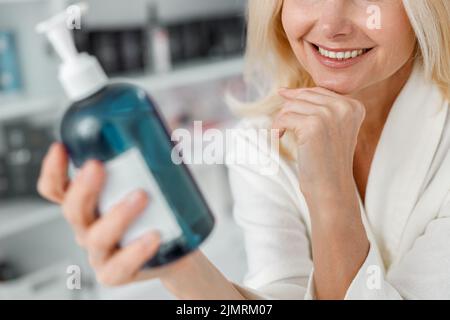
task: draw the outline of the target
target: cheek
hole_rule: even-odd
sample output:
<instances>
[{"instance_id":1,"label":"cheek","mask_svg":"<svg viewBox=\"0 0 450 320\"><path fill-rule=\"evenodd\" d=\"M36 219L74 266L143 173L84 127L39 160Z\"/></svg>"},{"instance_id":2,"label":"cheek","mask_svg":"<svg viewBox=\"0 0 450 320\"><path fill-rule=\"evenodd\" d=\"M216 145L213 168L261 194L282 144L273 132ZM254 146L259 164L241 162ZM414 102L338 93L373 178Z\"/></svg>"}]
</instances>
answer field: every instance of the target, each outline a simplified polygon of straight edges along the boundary
<instances>
[{"instance_id":1,"label":"cheek","mask_svg":"<svg viewBox=\"0 0 450 320\"><path fill-rule=\"evenodd\" d=\"M292 47L297 44L299 38L303 37L308 31L311 27L313 23L313 19L311 19L312 12L307 8L303 8L301 9L297 6L292 4L292 1L286 0L284 3L282 11L282 22L283 28L289 41Z\"/></svg>"},{"instance_id":2,"label":"cheek","mask_svg":"<svg viewBox=\"0 0 450 320\"><path fill-rule=\"evenodd\" d=\"M380 58L385 65L396 65L404 63L410 58L414 50L415 44L415 35L413 30L406 15L400 12L391 15L385 14L385 18L382 24L381 30L369 30L368 35L380 46Z\"/></svg>"}]
</instances>

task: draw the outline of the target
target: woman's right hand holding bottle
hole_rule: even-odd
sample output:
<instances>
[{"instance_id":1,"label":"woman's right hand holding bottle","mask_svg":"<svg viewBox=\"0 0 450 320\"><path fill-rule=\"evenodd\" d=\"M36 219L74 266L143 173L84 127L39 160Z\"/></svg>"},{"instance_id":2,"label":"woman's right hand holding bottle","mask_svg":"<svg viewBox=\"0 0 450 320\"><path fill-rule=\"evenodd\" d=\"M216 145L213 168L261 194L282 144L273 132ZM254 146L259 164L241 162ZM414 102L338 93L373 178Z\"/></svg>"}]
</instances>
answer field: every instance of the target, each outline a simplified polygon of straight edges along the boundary
<instances>
[{"instance_id":1,"label":"woman's right hand holding bottle","mask_svg":"<svg viewBox=\"0 0 450 320\"><path fill-rule=\"evenodd\" d=\"M63 145L55 142L51 147L43 162L41 173L38 184L38 191L42 196L51 201L61 205L64 216L71 226L75 233L77 241L87 251L90 264L93 268L100 283L107 286L115 286L127 284L134 281L159 278L169 291L179 298L190 299L238 299L243 298L236 289L209 261L199 250L188 255L170 264L160 267L143 269L144 264L152 258L158 251L161 239L157 231L151 231L121 249L118 245L129 226L135 221L147 206L149 200L147 195L144 191L138 190L134 192L101 217L97 217L97 204L106 176L103 166L100 162L93 160L86 162L71 182L67 174L69 161L67 153Z\"/></svg>"}]
</instances>

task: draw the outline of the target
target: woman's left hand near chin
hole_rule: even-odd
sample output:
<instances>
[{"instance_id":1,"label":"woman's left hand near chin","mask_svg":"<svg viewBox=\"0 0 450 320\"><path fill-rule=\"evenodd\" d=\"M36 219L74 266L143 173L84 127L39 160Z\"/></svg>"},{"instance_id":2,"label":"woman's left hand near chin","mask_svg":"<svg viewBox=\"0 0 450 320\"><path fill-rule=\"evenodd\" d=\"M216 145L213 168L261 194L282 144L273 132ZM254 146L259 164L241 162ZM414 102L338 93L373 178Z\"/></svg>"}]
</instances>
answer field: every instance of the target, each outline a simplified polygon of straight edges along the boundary
<instances>
[{"instance_id":1,"label":"woman's left hand near chin","mask_svg":"<svg viewBox=\"0 0 450 320\"><path fill-rule=\"evenodd\" d=\"M353 162L358 133L365 116L365 109L362 103L356 100L333 92L323 88L310 88L306 89L283 89L278 92L286 100L273 122L273 129L279 129L282 135L287 129L294 133L298 148L297 150L300 186L305 197L312 202L319 198L321 203L326 199L342 200L343 196L354 191Z\"/></svg>"},{"instance_id":2,"label":"woman's left hand near chin","mask_svg":"<svg viewBox=\"0 0 450 320\"><path fill-rule=\"evenodd\" d=\"M322 88L311 88L307 89L282 89L279 93L285 100L284 105L275 117L272 127L280 130L281 136L287 129L294 133L297 144L300 188L307 202L310 213L312 232L311 238L314 269L314 281L317 298L334 299L342 299L354 277L367 256L369 244L362 221L355 181L353 177L353 160L359 131L365 116L365 109L361 102Z\"/></svg>"}]
</instances>

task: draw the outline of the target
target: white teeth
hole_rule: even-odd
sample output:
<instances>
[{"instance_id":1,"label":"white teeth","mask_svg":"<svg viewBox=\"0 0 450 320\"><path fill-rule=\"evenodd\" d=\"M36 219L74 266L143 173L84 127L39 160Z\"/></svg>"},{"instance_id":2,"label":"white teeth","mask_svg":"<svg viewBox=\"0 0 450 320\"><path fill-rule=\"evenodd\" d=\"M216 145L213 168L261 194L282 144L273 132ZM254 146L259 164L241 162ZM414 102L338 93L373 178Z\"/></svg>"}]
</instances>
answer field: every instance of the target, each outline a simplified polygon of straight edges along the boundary
<instances>
[{"instance_id":1,"label":"white teeth","mask_svg":"<svg viewBox=\"0 0 450 320\"><path fill-rule=\"evenodd\" d=\"M355 58L361 55L367 51L362 49L358 50L337 52L335 51L329 51L318 46L318 50L321 55L332 59L342 60L347 59Z\"/></svg>"}]
</instances>

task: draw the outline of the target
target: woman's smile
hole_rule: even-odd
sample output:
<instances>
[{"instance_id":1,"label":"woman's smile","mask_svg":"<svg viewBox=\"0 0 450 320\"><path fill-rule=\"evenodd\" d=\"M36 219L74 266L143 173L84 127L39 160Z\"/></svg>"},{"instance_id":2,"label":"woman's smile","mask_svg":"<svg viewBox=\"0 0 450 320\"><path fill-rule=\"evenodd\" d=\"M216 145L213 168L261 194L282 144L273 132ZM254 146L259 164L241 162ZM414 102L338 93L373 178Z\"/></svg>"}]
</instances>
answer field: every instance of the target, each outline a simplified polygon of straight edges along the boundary
<instances>
[{"instance_id":1,"label":"woman's smile","mask_svg":"<svg viewBox=\"0 0 450 320\"><path fill-rule=\"evenodd\" d=\"M319 63L328 68L336 69L340 69L347 68L366 60L370 59L374 52L376 48L375 47L369 48L331 48L321 45L310 42L304 40L305 44L312 52Z\"/></svg>"},{"instance_id":2,"label":"woman's smile","mask_svg":"<svg viewBox=\"0 0 450 320\"><path fill-rule=\"evenodd\" d=\"M399 73L403 67L409 62L414 54L416 42L415 35L401 1L383 1L377 2L377 9L380 17L380 28L373 28L367 25L372 16L367 13L369 6L368 2L360 2L340 0L326 1L284 0L281 15L284 33L294 55L303 70L309 75L315 85L342 94L355 96L386 81L391 81L393 75ZM385 87L391 86L386 83Z\"/></svg>"}]
</instances>

